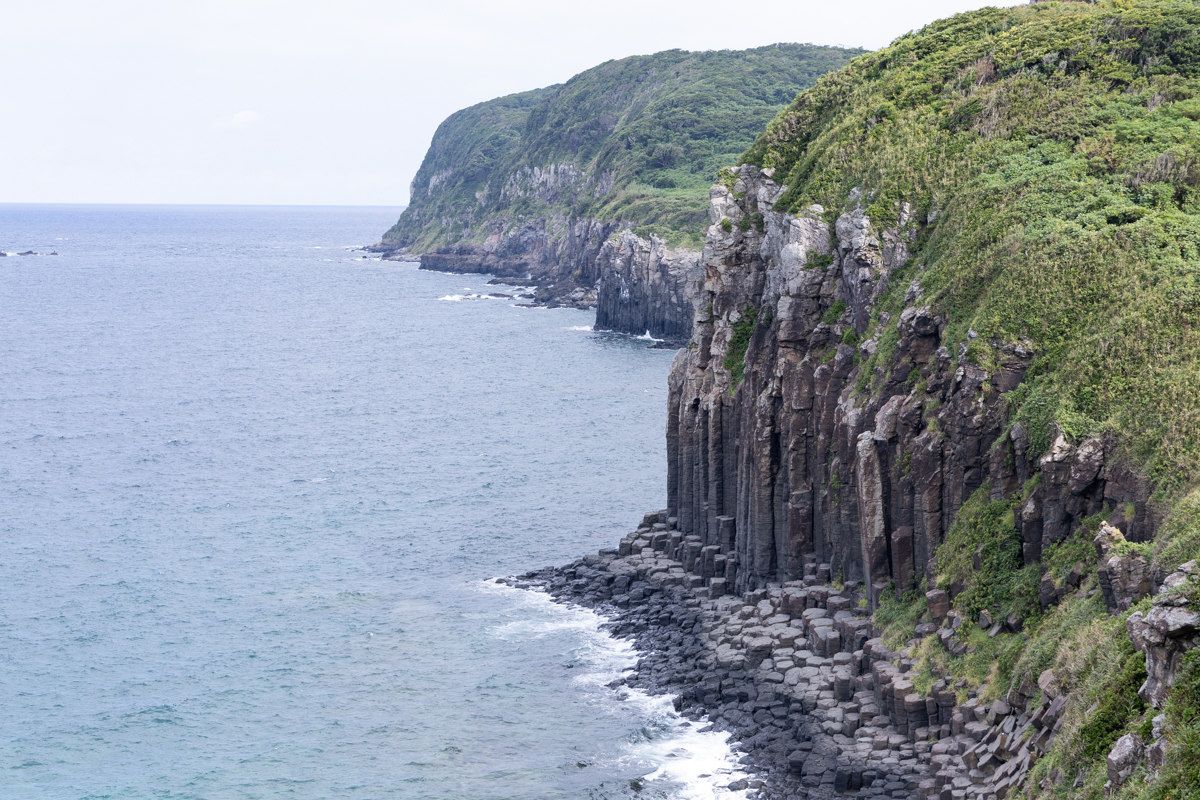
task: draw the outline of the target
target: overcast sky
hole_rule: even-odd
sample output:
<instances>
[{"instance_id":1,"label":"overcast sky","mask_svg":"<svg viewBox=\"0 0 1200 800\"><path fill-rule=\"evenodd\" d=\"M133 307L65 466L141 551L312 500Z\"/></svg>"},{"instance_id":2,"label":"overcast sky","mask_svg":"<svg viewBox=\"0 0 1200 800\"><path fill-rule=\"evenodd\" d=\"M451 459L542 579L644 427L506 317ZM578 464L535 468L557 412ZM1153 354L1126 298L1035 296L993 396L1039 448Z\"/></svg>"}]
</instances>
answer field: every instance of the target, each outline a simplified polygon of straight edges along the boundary
<instances>
[{"instance_id":1,"label":"overcast sky","mask_svg":"<svg viewBox=\"0 0 1200 800\"><path fill-rule=\"evenodd\" d=\"M787 0L775 2L620 0L583 4L552 0L422 0L341 0L334 2L247 0L182 3L76 0L16 0L5 4L0 62L5 106L0 131L0 202L192 203L401 205L437 124L456 109L502 95L558 83L605 60L669 49L742 49L784 41L876 48L935 19L989 4L970 0Z\"/></svg>"}]
</instances>

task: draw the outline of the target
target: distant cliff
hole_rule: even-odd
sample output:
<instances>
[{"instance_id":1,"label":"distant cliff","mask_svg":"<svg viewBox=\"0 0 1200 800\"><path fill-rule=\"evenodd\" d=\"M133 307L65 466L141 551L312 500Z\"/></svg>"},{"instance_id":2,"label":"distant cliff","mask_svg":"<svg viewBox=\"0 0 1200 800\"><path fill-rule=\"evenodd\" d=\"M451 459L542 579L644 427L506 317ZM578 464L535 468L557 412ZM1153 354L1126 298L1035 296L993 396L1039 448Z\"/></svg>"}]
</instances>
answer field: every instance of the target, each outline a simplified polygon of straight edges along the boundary
<instances>
[{"instance_id":1,"label":"distant cliff","mask_svg":"<svg viewBox=\"0 0 1200 800\"><path fill-rule=\"evenodd\" d=\"M412 184L410 205L375 248L396 257L419 257L424 268L461 272L485 272L540 281L540 301L598 307L598 327L682 339L690 332L691 310L682 290L682 278L698 259L707 218L707 191L721 166L732 164L776 113L824 73L840 67L864 51L796 44L784 44L744 51L687 52L678 50L608 62L578 75L564 84L493 100L455 113L440 126Z\"/></svg>"},{"instance_id":2,"label":"distant cliff","mask_svg":"<svg viewBox=\"0 0 1200 800\"><path fill-rule=\"evenodd\" d=\"M1200 679L1200 462L1200 3L1179 0L1117 3L1049 3L974 12L930 25L821 79L782 113L711 192L708 239L688 292L695 312L692 338L671 367L668 433L670 517L689 552L705 553L723 585L751 595L811 583L816 568L837 586L861 587L897 670L911 678L900 701L924 705L935 682L1030 715L1056 697L1058 721L1019 764L1017 740L989 738L990 760L955 773L961 742L937 743L943 771L919 796L1199 797Z\"/></svg>"}]
</instances>

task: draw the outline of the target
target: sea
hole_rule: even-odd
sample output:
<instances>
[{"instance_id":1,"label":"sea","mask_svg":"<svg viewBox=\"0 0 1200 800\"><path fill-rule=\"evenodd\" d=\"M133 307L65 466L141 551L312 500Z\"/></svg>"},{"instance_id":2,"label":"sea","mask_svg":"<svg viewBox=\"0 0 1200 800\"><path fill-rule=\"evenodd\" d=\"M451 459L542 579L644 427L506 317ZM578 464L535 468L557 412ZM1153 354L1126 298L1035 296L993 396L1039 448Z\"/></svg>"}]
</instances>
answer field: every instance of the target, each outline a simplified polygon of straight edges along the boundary
<instances>
[{"instance_id":1,"label":"sea","mask_svg":"<svg viewBox=\"0 0 1200 800\"><path fill-rule=\"evenodd\" d=\"M0 205L0 400L0 798L71 800L86 798L402 798L406 800L742 797L725 786L742 776L726 738L676 716L669 698L609 686L638 660L631 643L610 637L599 614L499 584L493 579L574 560L615 543L665 500L666 375L673 353L643 338L593 331L592 311L530 308L512 287L486 285L487 276L440 274L364 252L398 217L398 208Z\"/></svg>"}]
</instances>

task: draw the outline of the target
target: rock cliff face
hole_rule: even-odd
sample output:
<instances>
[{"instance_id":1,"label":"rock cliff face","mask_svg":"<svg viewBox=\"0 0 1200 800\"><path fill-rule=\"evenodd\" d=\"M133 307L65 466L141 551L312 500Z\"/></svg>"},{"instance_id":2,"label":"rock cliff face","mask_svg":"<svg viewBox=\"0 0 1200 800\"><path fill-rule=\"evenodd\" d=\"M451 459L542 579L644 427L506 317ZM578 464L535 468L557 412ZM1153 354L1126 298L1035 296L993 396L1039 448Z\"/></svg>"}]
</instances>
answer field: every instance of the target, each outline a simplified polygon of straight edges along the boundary
<instances>
[{"instance_id":1,"label":"rock cliff face","mask_svg":"<svg viewBox=\"0 0 1200 800\"><path fill-rule=\"evenodd\" d=\"M649 242L626 229L604 243L598 258L599 266L597 278L597 328L635 333L645 331L658 338L675 341L686 341L692 331L692 306L685 293L686 277L699 263L700 252L684 248L670 248L659 237L651 236Z\"/></svg>"},{"instance_id":2,"label":"rock cliff face","mask_svg":"<svg viewBox=\"0 0 1200 800\"><path fill-rule=\"evenodd\" d=\"M657 236L639 237L623 224L588 219L572 221L560 218L540 219L508 234L495 232L481 244L464 243L420 255L421 268L449 272L484 273L539 282L537 301L545 305L597 308L596 328L636 334L650 333L653 337L681 343L691 335L692 306L685 294L686 275L699 263L700 252L683 247L673 248Z\"/></svg>"},{"instance_id":3,"label":"rock cliff face","mask_svg":"<svg viewBox=\"0 0 1200 800\"><path fill-rule=\"evenodd\" d=\"M862 198L852 191L839 214L814 205L798 215L777 213L772 207L783 191L767 171L746 164L711 192L711 226L701 262L692 274L690 293L695 316L692 340L671 366L668 431L669 504L682 532L722 550L728 584L740 592L803 577L806 561L828 563L835 578L864 581L873 604L890 581L902 595L935 569L931 561L962 504L983 485L995 499L1012 496L1037 475L1041 482L1016 511L1026 564L1038 560L1045 545L1058 542L1106 504L1119 508L1113 522L1135 543L1153 535L1147 485L1118 456L1111 441L1095 437L1075 446L1059 435L1045 455L1035 459L1026 431L1006 420L1002 397L1021 383L1035 356L1031 343L991 343L990 367L974 363L965 344L953 353L941 342L946 323L933 308L919 305L919 279L911 284L902 310L890 315L876 306L890 276L905 263L919 227L908 203L898 203L897 224L879 230L863 209ZM887 359L866 374L863 362L883 345L891 351ZM874 314L880 319L871 338L859 341Z\"/></svg>"}]
</instances>

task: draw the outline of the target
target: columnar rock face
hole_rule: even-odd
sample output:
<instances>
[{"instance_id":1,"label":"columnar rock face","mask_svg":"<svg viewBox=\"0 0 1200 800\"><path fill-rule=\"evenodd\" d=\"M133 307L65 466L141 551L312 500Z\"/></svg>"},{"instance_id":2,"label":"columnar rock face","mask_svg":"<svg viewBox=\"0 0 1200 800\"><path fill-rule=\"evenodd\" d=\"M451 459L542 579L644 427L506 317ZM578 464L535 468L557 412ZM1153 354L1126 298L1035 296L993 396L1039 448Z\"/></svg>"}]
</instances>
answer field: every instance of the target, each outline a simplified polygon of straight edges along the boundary
<instances>
[{"instance_id":1,"label":"columnar rock face","mask_svg":"<svg viewBox=\"0 0 1200 800\"><path fill-rule=\"evenodd\" d=\"M668 428L669 504L682 532L725 554L729 590L739 592L802 577L808 558L830 565L834 578L863 581L872 602L891 580L901 592L918 585L960 506L983 485L995 499L1011 496L1040 471L1042 483L1015 512L1027 564L1107 505L1118 509L1112 521L1134 542L1150 538L1146 485L1116 457L1112 442L1097 438L1073 445L1060 435L1040 459L1032 451L1028 432L1006 420L1001 397L1021 383L1036 354L1030 342L992 342L988 367L973 362L964 343L953 352L941 341L948 325L935 308L922 304L919 278L910 282L903 307L886 312L877 306L892 274L906 263L918 230L907 202L896 204L894 225L881 228L864 212L865 199L852 192L838 214L816 205L797 215L776 213L772 207L785 189L771 179L773 172L746 165L735 171L733 185L713 187L706 247L688 285L694 316L692 340L671 369ZM869 374L862 365L881 347L886 355Z\"/></svg>"},{"instance_id":2,"label":"columnar rock face","mask_svg":"<svg viewBox=\"0 0 1200 800\"><path fill-rule=\"evenodd\" d=\"M647 241L626 229L604 242L599 255L596 329L636 333L648 332L655 337L684 342L691 334L692 306L685 293L686 276L698 266L700 253L684 248L670 248L661 240L653 236Z\"/></svg>"}]
</instances>

